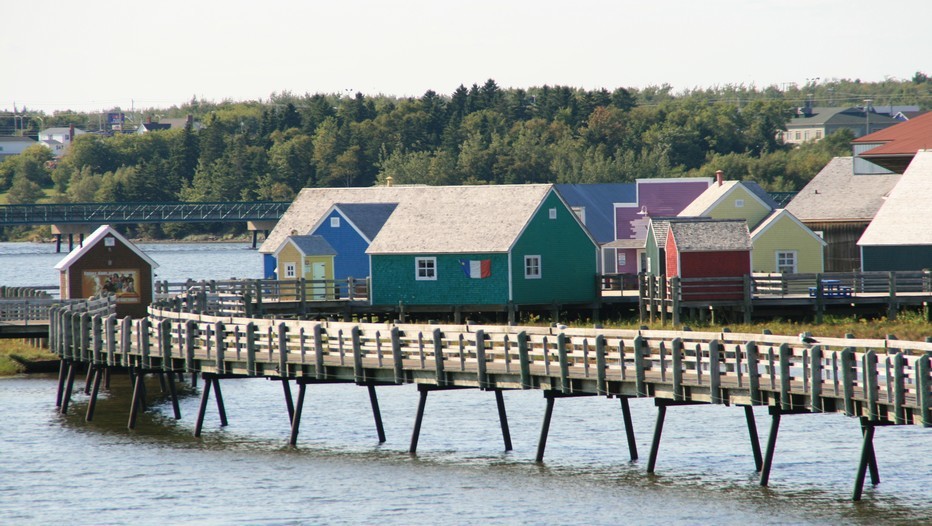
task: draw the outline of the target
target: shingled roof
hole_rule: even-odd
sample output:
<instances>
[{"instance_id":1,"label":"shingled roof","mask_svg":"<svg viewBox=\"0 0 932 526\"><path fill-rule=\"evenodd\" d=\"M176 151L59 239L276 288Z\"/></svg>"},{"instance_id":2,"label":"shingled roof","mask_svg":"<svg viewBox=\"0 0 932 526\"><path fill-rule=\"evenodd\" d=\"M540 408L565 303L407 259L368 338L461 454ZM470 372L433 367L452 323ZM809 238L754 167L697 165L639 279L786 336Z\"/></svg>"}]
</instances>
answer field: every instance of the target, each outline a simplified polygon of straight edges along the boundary
<instances>
[{"instance_id":1,"label":"shingled roof","mask_svg":"<svg viewBox=\"0 0 932 526\"><path fill-rule=\"evenodd\" d=\"M384 225L368 249L368 254L474 253L507 252L523 230L554 186L547 184L419 187L420 191L406 195Z\"/></svg>"},{"instance_id":2,"label":"shingled roof","mask_svg":"<svg viewBox=\"0 0 932 526\"><path fill-rule=\"evenodd\" d=\"M932 245L932 225L927 221L928 209L928 197L932 191L932 150L920 150L876 214L859 241L857 245Z\"/></svg>"},{"instance_id":3,"label":"shingled roof","mask_svg":"<svg viewBox=\"0 0 932 526\"><path fill-rule=\"evenodd\" d=\"M344 216L356 226L369 242L373 240L397 206L397 203L337 203L335 206Z\"/></svg>"},{"instance_id":4,"label":"shingled roof","mask_svg":"<svg viewBox=\"0 0 932 526\"><path fill-rule=\"evenodd\" d=\"M912 118L907 121L853 140L852 144L871 144L880 143L880 145L859 154L860 157L898 173L902 173L918 150L932 148L932 112Z\"/></svg>"},{"instance_id":5,"label":"shingled roof","mask_svg":"<svg viewBox=\"0 0 932 526\"><path fill-rule=\"evenodd\" d=\"M794 198L785 208L803 222L829 222L870 221L875 215L883 203L886 195L890 192L902 176L898 174L853 174L853 157L836 157L825 166Z\"/></svg>"},{"instance_id":6,"label":"shingled roof","mask_svg":"<svg viewBox=\"0 0 932 526\"><path fill-rule=\"evenodd\" d=\"M549 183L523 185L379 187L359 188L306 188L301 191L260 248L261 253L273 253L287 236L308 234L330 208L337 204L344 208L347 204L380 203L397 205L369 247L368 253L456 253L507 252L553 187Z\"/></svg>"},{"instance_id":7,"label":"shingled roof","mask_svg":"<svg viewBox=\"0 0 932 526\"><path fill-rule=\"evenodd\" d=\"M698 221L670 221L668 230L672 233L678 252L684 252L738 251L751 250L751 240L746 221L742 220L702 220Z\"/></svg>"},{"instance_id":8,"label":"shingled roof","mask_svg":"<svg viewBox=\"0 0 932 526\"><path fill-rule=\"evenodd\" d=\"M681 216L702 216L707 215L714 206L740 186L745 188L752 196L758 199L771 210L779 206L759 184L753 181L723 181L722 184L714 183L678 214Z\"/></svg>"}]
</instances>

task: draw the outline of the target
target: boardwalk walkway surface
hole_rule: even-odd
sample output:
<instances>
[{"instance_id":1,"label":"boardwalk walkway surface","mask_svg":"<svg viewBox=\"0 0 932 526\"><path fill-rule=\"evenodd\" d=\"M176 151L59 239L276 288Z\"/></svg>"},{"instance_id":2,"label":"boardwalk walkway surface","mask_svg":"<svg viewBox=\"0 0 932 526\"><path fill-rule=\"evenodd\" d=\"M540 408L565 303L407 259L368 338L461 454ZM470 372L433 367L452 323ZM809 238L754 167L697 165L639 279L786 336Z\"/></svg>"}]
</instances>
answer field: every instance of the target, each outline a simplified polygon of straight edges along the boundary
<instances>
[{"instance_id":1,"label":"boardwalk walkway surface","mask_svg":"<svg viewBox=\"0 0 932 526\"><path fill-rule=\"evenodd\" d=\"M867 470L873 483L880 481L872 446L875 427L887 425L932 426L932 343L824 338L805 344L798 337L722 332L648 331L538 327L327 322L215 316L151 307L149 317L136 320L89 314L70 307L53 310L50 333L51 348L63 358L57 403L66 412L77 364L89 365L87 390L94 388L87 415L91 418L100 380L112 369L129 370L135 381L130 427L145 399L144 375L157 374L170 387L176 418L181 418L174 392L175 377L182 373L198 374L205 381L195 432L199 436L212 389L223 425L227 424L220 391L220 379L263 377L282 381L292 426L291 443L296 445L306 387L312 383L343 382L368 387L380 440L384 440L375 387L416 383L421 397L410 449L414 454L427 395L433 390L471 388L495 392L506 449L511 449L502 389L540 389L548 402L536 458L542 462L554 399L575 396L607 396L621 399L632 458L637 458L627 401L631 397L653 397L659 410L647 472L654 470L666 408L674 405L719 404L743 406L747 416L752 450L764 486L770 475L781 415L839 412L859 419L864 439L853 499L859 500ZM761 452L753 417L753 406L766 406L773 420L765 453ZM290 380L299 385L297 404L291 399Z\"/></svg>"}]
</instances>

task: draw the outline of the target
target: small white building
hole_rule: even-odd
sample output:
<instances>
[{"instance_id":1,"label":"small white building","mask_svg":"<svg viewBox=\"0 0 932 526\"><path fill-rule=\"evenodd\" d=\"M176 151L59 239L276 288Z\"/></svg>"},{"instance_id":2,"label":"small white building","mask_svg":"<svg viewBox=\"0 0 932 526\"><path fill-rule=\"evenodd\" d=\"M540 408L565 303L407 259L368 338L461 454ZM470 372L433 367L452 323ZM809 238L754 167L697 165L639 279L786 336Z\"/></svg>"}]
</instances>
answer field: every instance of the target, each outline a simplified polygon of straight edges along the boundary
<instances>
[{"instance_id":1,"label":"small white building","mask_svg":"<svg viewBox=\"0 0 932 526\"><path fill-rule=\"evenodd\" d=\"M38 138L40 142L49 141L57 141L61 146L61 150L65 151L69 148L75 137L89 132L71 126L69 127L54 127L40 130L38 134ZM52 152L57 152L54 147Z\"/></svg>"}]
</instances>

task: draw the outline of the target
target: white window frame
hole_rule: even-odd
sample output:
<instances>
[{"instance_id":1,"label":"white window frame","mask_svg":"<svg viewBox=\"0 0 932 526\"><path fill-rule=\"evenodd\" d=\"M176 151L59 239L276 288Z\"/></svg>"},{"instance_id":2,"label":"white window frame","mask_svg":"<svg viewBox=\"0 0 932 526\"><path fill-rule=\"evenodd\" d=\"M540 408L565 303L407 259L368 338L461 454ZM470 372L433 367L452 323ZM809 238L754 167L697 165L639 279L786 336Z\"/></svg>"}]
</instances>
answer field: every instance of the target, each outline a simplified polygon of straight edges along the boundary
<instances>
[{"instance_id":1,"label":"white window frame","mask_svg":"<svg viewBox=\"0 0 932 526\"><path fill-rule=\"evenodd\" d=\"M745 203L744 199L736 199L734 203L735 207L738 208L743 208Z\"/></svg>"},{"instance_id":2,"label":"white window frame","mask_svg":"<svg viewBox=\"0 0 932 526\"><path fill-rule=\"evenodd\" d=\"M340 217L336 216L337 217L331 217L330 220L330 227L333 228L340 228Z\"/></svg>"},{"instance_id":3,"label":"white window frame","mask_svg":"<svg viewBox=\"0 0 932 526\"><path fill-rule=\"evenodd\" d=\"M284 277L286 279L292 278L296 278L296 269L297 265L293 262L285 262Z\"/></svg>"},{"instance_id":4,"label":"white window frame","mask_svg":"<svg viewBox=\"0 0 932 526\"><path fill-rule=\"evenodd\" d=\"M549 219L554 220L557 218L557 209L555 208L550 208L549 211Z\"/></svg>"},{"instance_id":5,"label":"white window frame","mask_svg":"<svg viewBox=\"0 0 932 526\"><path fill-rule=\"evenodd\" d=\"M524 255L524 275L525 279L541 279L542 275L542 259L540 255Z\"/></svg>"},{"instance_id":6,"label":"white window frame","mask_svg":"<svg viewBox=\"0 0 932 526\"><path fill-rule=\"evenodd\" d=\"M416 281L437 281L437 261L436 257L415 257L415 277Z\"/></svg>"},{"instance_id":7,"label":"white window frame","mask_svg":"<svg viewBox=\"0 0 932 526\"><path fill-rule=\"evenodd\" d=\"M788 273L793 274L798 273L798 251L794 250L777 250L775 254L776 260L776 270L780 273ZM781 269L789 266L793 267L790 272L786 272ZM790 259L792 259L792 263L790 264L786 262Z\"/></svg>"}]
</instances>

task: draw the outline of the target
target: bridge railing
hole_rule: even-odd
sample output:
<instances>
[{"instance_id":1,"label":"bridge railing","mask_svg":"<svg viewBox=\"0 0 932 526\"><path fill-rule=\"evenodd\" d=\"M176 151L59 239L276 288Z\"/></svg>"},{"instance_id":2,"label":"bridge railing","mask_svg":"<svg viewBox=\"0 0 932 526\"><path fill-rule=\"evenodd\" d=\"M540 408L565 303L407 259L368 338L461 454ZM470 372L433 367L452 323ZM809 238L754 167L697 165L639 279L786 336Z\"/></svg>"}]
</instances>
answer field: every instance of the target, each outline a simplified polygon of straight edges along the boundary
<instances>
[{"instance_id":1,"label":"bridge railing","mask_svg":"<svg viewBox=\"0 0 932 526\"><path fill-rule=\"evenodd\" d=\"M254 304L261 312L262 304L287 302L302 304L330 301L369 301L369 280L349 278L338 280L313 280L302 278L289 280L244 279L174 282L161 281L155 284L155 296L158 304L166 305L172 302L196 305L200 311L221 314L248 313L247 305ZM244 307L224 308L234 303L239 303ZM221 307L220 311L213 307Z\"/></svg>"},{"instance_id":2,"label":"bridge railing","mask_svg":"<svg viewBox=\"0 0 932 526\"><path fill-rule=\"evenodd\" d=\"M58 299L50 297L28 297L0 299L0 322L26 324L34 323L45 324L49 323L50 317L50 310L54 308L65 308L88 313L95 315L101 314L105 315L115 311L115 302L113 297L84 299Z\"/></svg>"},{"instance_id":3,"label":"bridge railing","mask_svg":"<svg viewBox=\"0 0 932 526\"><path fill-rule=\"evenodd\" d=\"M199 315L152 308L149 317L135 321L61 311L55 350L64 358L148 369L266 377L310 377L320 380L366 383L428 383L445 387L545 389L570 394L655 397L687 402L776 406L785 411L838 412L884 423L932 426L932 344L919 342L822 338L814 345L801 343L798 338L771 335L681 331L649 331L502 326L378 324L263 319Z\"/></svg>"}]
</instances>

